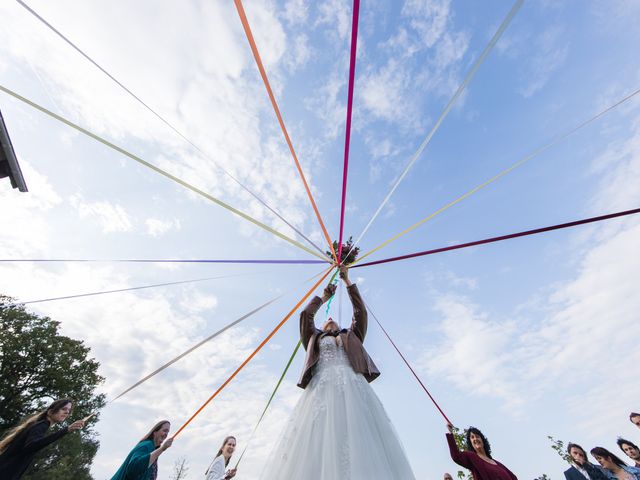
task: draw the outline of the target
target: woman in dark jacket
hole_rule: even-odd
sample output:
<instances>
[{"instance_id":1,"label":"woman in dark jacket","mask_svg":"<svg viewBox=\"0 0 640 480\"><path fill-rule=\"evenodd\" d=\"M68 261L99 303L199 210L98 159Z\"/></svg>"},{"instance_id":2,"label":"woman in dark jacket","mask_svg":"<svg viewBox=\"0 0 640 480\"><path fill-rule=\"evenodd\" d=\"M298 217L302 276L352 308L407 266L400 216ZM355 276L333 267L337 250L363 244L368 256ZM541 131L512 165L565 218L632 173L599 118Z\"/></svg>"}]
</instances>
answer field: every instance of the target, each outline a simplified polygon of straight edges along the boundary
<instances>
[{"instance_id":1,"label":"woman in dark jacket","mask_svg":"<svg viewBox=\"0 0 640 480\"><path fill-rule=\"evenodd\" d=\"M467 431L466 438L466 451L460 452L453 436L453 426L449 424L447 438L451 457L457 464L470 470L475 480L517 480L517 478L508 468L492 458L490 445L488 441L481 431L474 427L470 427Z\"/></svg>"},{"instance_id":2,"label":"woman in dark jacket","mask_svg":"<svg viewBox=\"0 0 640 480\"><path fill-rule=\"evenodd\" d=\"M84 421L80 420L49 435L45 435L51 424L64 422L71 413L73 400L66 398L55 401L45 410L28 418L9 433L0 443L0 478L4 480L17 480L21 478L32 462L33 458L38 451L61 438L69 432L81 429L84 425Z\"/></svg>"}]
</instances>

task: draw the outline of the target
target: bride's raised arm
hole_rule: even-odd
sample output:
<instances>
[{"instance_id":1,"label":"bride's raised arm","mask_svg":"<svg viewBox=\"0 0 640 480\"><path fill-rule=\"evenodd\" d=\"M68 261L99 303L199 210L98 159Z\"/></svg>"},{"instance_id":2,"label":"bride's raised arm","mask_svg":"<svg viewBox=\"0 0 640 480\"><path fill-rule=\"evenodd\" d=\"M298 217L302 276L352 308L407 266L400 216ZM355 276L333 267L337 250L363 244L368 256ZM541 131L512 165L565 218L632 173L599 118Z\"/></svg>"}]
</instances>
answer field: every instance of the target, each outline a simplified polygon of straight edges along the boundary
<instances>
[{"instance_id":1,"label":"bride's raised arm","mask_svg":"<svg viewBox=\"0 0 640 480\"><path fill-rule=\"evenodd\" d=\"M322 298L315 296L307 305L300 315L300 336L302 344L306 351L310 339L317 329L314 320L315 315L320 306L331 298L335 292L337 286L330 284L324 289Z\"/></svg>"},{"instance_id":2,"label":"bride's raised arm","mask_svg":"<svg viewBox=\"0 0 640 480\"><path fill-rule=\"evenodd\" d=\"M340 276L346 285L353 308L353 317L351 326L351 330L358 336L361 342L364 342L368 326L368 314L363 300L356 285L351 282L348 276L348 267L342 266L340 269Z\"/></svg>"}]
</instances>

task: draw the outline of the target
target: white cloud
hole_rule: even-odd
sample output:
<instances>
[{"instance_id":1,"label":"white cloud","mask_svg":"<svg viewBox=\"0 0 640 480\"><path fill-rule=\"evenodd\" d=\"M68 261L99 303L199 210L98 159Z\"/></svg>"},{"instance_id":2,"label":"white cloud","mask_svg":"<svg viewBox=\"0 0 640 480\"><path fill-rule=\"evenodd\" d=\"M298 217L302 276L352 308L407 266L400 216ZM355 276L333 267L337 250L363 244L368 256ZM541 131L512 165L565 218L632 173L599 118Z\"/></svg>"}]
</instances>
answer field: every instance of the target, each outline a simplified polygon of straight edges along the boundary
<instances>
[{"instance_id":1,"label":"white cloud","mask_svg":"<svg viewBox=\"0 0 640 480\"><path fill-rule=\"evenodd\" d=\"M443 337L435 351L427 353L421 362L430 375L444 376L459 388L476 395L498 397L505 401L509 408L516 410L523 404L524 399L514 381L514 373L512 369L512 352L517 331L515 322L502 322L491 320L466 298L449 294L439 294L434 307L441 317L438 329Z\"/></svg>"},{"instance_id":2,"label":"white cloud","mask_svg":"<svg viewBox=\"0 0 640 480\"><path fill-rule=\"evenodd\" d=\"M432 48L436 43L446 32L450 18L450 0L407 0L403 7L402 12L405 17L411 19L410 24L422 40L426 48Z\"/></svg>"},{"instance_id":3,"label":"white cloud","mask_svg":"<svg viewBox=\"0 0 640 480\"><path fill-rule=\"evenodd\" d=\"M342 41L347 39L351 29L351 5L346 0L330 0L320 3L318 11L319 15L315 25L330 25L330 32Z\"/></svg>"},{"instance_id":4,"label":"white cloud","mask_svg":"<svg viewBox=\"0 0 640 480\"><path fill-rule=\"evenodd\" d=\"M2 4L0 12L11 27L0 32L0 48L5 56L12 59L12 66L31 65L39 72L50 96L54 98L63 115L137 153L134 143L147 142L162 153L156 157L155 149L147 149L143 156L189 182L217 196L231 195L230 204L249 203L261 221L277 223L271 215L221 173L212 160L223 165L251 189L257 188L251 179L271 177L270 171L256 169L255 160L261 157L262 124L259 120L263 112L268 115L267 132L275 127L275 119L240 25L225 19L238 16L233 5L206 1L202 6L192 5L188 8L174 4L158 10L156 22L148 27L144 40L127 43L128 38L137 35L139 18L155 7L138 4L130 8L127 17L114 19L121 31L115 39L108 20L117 9L98 11L88 5L74 11L75 22L71 22L46 4L33 6L146 102L167 118L208 154L204 158L109 80L17 5ZM285 54L288 41L271 3L254 2L247 6L247 13L276 94L284 87L283 68L299 68L310 59L311 50L304 34L294 36L297 46L289 56ZM299 218L301 224L309 218L307 208L300 208L295 195L281 199L278 209ZM270 195L283 192L267 183L262 186L261 196L271 204ZM38 102L42 94L38 89L15 88ZM284 172L293 169L290 156L277 167ZM193 44L209 46L205 49L191 49ZM244 178L238 173L250 171L255 174ZM120 215L120 229L125 228L124 215ZM30 68L22 74L33 76ZM184 191L188 198L196 197Z\"/></svg>"},{"instance_id":5,"label":"white cloud","mask_svg":"<svg viewBox=\"0 0 640 480\"><path fill-rule=\"evenodd\" d=\"M78 194L70 196L69 202L77 211L81 218L89 218L98 222L102 229L103 233L108 233L127 232L132 230L133 226L131 217L121 205L111 203L107 201L89 202L85 202L82 196Z\"/></svg>"},{"instance_id":6,"label":"white cloud","mask_svg":"<svg viewBox=\"0 0 640 480\"><path fill-rule=\"evenodd\" d=\"M640 117L630 124L633 133L627 140L613 145L593 162L591 169L592 175L601 177L601 186L594 199L592 209L596 211L614 211L627 209L640 203L640 190L636 187L640 181Z\"/></svg>"},{"instance_id":7,"label":"white cloud","mask_svg":"<svg viewBox=\"0 0 640 480\"><path fill-rule=\"evenodd\" d=\"M180 230L181 224L178 219L164 220L159 219L155 218L149 218L145 220L145 224L147 228L147 234L153 237L159 237L172 230Z\"/></svg>"},{"instance_id":8,"label":"white cloud","mask_svg":"<svg viewBox=\"0 0 640 480\"><path fill-rule=\"evenodd\" d=\"M463 296L436 291L430 279L430 295L441 318L437 327L442 336L435 348L424 353L421 366L431 374L440 375L471 394L502 399L513 414L521 413L526 405L551 392L564 394L566 408L583 420L580 427L592 437L607 431L607 426L633 407L640 390L627 381L628 374L625 366L640 361L636 341L640 334L640 325L636 320L640 305L635 278L640 266L640 257L637 252L640 241L640 220L630 217L596 225L584 232L575 232L569 245L579 266L573 278L546 288L543 292L534 292L524 308L518 308L516 317L506 320L492 319L489 313ZM594 162L593 174L602 177L592 208L600 212L635 206L639 198L637 187L640 182L640 130L637 120L627 141L614 144ZM463 282L467 287L476 288L477 282ZM576 394L573 388L587 386ZM453 274L453 284L461 284ZM534 393L530 385L536 385Z\"/></svg>"},{"instance_id":9,"label":"white cloud","mask_svg":"<svg viewBox=\"0 0 640 480\"><path fill-rule=\"evenodd\" d=\"M365 142L371 155L371 158L369 162L369 180L373 183L379 181L384 170L392 164L392 160L400 153L400 149L396 146L394 146L390 138L388 137L379 138L368 135L365 138Z\"/></svg>"},{"instance_id":10,"label":"white cloud","mask_svg":"<svg viewBox=\"0 0 640 480\"><path fill-rule=\"evenodd\" d=\"M634 0L597 0L589 4L591 13L598 19L600 25L612 30L617 35L629 33L637 37L637 33L633 27L637 18L640 13L640 4ZM622 28L628 25L631 28Z\"/></svg>"},{"instance_id":11,"label":"white cloud","mask_svg":"<svg viewBox=\"0 0 640 480\"><path fill-rule=\"evenodd\" d=\"M455 28L449 0L436 1L408 0L402 8L402 16L408 21L408 26L402 25L385 40L379 44L380 53L384 53L387 57L383 65L367 65L361 79L362 91L360 95L367 113L372 115L371 119L381 119L387 122L394 122L410 131L422 129L424 103L428 95L449 96L457 86L458 67L469 47L469 37L466 33ZM368 117L364 116L363 121L367 121ZM422 92L416 96L416 91Z\"/></svg>"},{"instance_id":12,"label":"white cloud","mask_svg":"<svg viewBox=\"0 0 640 480\"><path fill-rule=\"evenodd\" d=\"M210 314L214 312L218 304L218 300L216 296L202 293L198 291L194 291L182 300L181 306L187 310L194 313L205 313Z\"/></svg>"},{"instance_id":13,"label":"white cloud","mask_svg":"<svg viewBox=\"0 0 640 480\"><path fill-rule=\"evenodd\" d=\"M324 131L322 132L325 137L331 139L337 138L339 134L344 131L346 103L342 101L342 91L346 86L347 79L345 75L337 73L337 70L325 81L319 89L318 94L311 98L305 100L305 106L323 121Z\"/></svg>"},{"instance_id":14,"label":"white cloud","mask_svg":"<svg viewBox=\"0 0 640 480\"><path fill-rule=\"evenodd\" d=\"M529 44L528 54L530 58L528 66L523 74L526 78L520 92L525 98L529 98L542 89L549 81L559 68L563 66L567 58L569 51L569 46L566 42L564 29L557 25L552 25L540 34L533 42Z\"/></svg>"},{"instance_id":15,"label":"white cloud","mask_svg":"<svg viewBox=\"0 0 640 480\"><path fill-rule=\"evenodd\" d=\"M308 4L303 0L287 0L285 4L285 11L284 16L288 23L292 25L296 25L303 24L307 20L309 15L309 11Z\"/></svg>"},{"instance_id":16,"label":"white cloud","mask_svg":"<svg viewBox=\"0 0 640 480\"><path fill-rule=\"evenodd\" d=\"M49 244L50 228L45 214L61 204L62 200L47 178L35 169L27 160L20 157L19 161L29 192L23 193L11 188L10 182L5 178L0 183L0 204L2 204L2 224L11 228L3 228L0 237L0 250L6 258L19 257L44 252Z\"/></svg>"},{"instance_id":17,"label":"white cloud","mask_svg":"<svg viewBox=\"0 0 640 480\"><path fill-rule=\"evenodd\" d=\"M312 49L310 46L309 37L305 34L298 34L293 40L291 47L288 51L288 54L285 58L285 63L291 73L306 65L312 56Z\"/></svg>"},{"instance_id":18,"label":"white cloud","mask_svg":"<svg viewBox=\"0 0 640 480\"><path fill-rule=\"evenodd\" d=\"M392 120L399 121L406 118L408 114L411 110L409 100L405 93L407 86L410 82L408 72L401 68L395 60L391 60L382 69L374 73L367 75L362 81L362 92L361 97L365 107L374 115L385 120Z\"/></svg>"}]
</instances>

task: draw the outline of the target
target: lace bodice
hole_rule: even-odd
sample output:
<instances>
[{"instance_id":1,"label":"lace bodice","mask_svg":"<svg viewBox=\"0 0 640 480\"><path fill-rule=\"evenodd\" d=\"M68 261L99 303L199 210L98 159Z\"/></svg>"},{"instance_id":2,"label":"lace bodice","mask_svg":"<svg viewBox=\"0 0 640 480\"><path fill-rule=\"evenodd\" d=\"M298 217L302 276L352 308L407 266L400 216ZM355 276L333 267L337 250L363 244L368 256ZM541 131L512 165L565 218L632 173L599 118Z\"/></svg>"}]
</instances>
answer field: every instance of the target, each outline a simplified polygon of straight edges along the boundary
<instances>
[{"instance_id":1,"label":"lace bodice","mask_svg":"<svg viewBox=\"0 0 640 480\"><path fill-rule=\"evenodd\" d=\"M325 336L320 339L319 344L320 354L316 365L312 383L318 384L318 387L327 383L339 387L345 384L348 377L352 376L356 376L360 377L353 369L339 337Z\"/></svg>"},{"instance_id":2,"label":"lace bodice","mask_svg":"<svg viewBox=\"0 0 640 480\"><path fill-rule=\"evenodd\" d=\"M318 363L318 365L326 366L328 367L340 365L350 364L342 343L342 339L339 337L326 336L321 338L319 343L320 353Z\"/></svg>"}]
</instances>

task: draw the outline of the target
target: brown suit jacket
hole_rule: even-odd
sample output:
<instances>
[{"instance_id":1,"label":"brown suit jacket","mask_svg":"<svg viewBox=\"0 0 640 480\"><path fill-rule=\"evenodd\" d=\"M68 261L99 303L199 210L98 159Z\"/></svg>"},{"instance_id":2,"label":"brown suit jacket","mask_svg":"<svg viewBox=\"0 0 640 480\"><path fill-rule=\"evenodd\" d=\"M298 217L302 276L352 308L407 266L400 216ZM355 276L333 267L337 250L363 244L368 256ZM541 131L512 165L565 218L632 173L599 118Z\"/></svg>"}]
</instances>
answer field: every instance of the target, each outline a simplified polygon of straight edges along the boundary
<instances>
[{"instance_id":1,"label":"brown suit jacket","mask_svg":"<svg viewBox=\"0 0 640 480\"><path fill-rule=\"evenodd\" d=\"M340 334L345 351L355 372L360 373L370 382L381 374L367 353L363 345L367 329L367 310L355 284L347 288L353 307L354 314L350 328L342 330ZM303 370L298 384L299 388L306 388L313 375L314 369L319 357L319 341L322 331L315 326L314 319L315 314L322 304L322 299L316 296L309 303L301 313L300 318L300 329L301 341L307 353Z\"/></svg>"}]
</instances>

